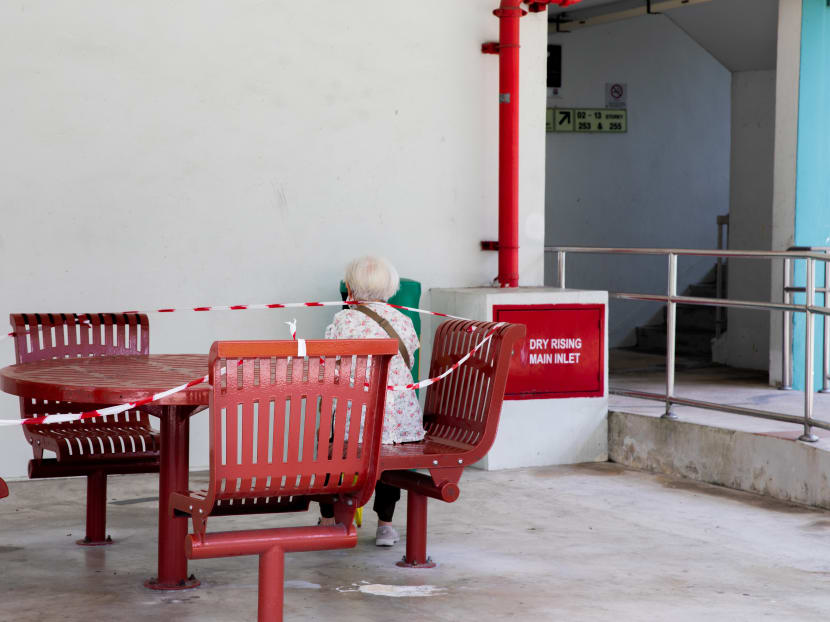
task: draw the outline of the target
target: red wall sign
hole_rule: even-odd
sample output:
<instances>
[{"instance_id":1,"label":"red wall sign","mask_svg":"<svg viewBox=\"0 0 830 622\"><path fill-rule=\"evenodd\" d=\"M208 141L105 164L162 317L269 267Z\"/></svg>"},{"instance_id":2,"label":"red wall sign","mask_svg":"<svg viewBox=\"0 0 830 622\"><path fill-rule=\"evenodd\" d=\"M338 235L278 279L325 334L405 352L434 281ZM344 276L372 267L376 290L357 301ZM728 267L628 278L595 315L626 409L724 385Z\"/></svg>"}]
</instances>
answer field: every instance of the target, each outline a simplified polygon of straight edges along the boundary
<instances>
[{"instance_id":1,"label":"red wall sign","mask_svg":"<svg viewBox=\"0 0 830 622\"><path fill-rule=\"evenodd\" d=\"M512 358L505 395L505 399L530 399L580 397L602 397L604 393L605 347L605 307L601 304L578 305L494 305L493 310L494 320L522 324L527 327L526 338Z\"/></svg>"}]
</instances>

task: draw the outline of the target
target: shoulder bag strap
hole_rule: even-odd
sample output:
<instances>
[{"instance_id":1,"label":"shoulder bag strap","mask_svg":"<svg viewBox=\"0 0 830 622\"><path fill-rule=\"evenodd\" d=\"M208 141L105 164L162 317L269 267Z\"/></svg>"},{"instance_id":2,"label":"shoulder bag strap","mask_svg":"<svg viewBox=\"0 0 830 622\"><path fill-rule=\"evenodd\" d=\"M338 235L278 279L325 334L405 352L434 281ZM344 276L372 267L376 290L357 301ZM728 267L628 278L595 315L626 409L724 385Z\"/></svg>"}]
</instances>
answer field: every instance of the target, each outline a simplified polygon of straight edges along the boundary
<instances>
[{"instance_id":1,"label":"shoulder bag strap","mask_svg":"<svg viewBox=\"0 0 830 622\"><path fill-rule=\"evenodd\" d=\"M409 353L402 339L397 332L388 321L373 310L364 305L358 305L353 308L364 314L379 324L384 331L392 338L398 340L399 351L407 367L411 368L412 365Z\"/></svg>"}]
</instances>

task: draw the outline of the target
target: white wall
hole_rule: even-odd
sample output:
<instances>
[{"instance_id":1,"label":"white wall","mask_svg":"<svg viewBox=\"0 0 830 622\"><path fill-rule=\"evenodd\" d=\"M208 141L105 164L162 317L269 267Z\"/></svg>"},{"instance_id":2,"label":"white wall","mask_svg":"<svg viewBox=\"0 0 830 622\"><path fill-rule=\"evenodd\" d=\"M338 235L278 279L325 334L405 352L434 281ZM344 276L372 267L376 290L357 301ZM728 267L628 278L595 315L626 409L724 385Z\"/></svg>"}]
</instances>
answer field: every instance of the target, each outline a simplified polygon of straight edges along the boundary
<instances>
[{"instance_id":1,"label":"white wall","mask_svg":"<svg viewBox=\"0 0 830 622\"><path fill-rule=\"evenodd\" d=\"M646 16L550 37L550 43L562 44L563 66L562 98L549 100L550 107L604 107L605 82L628 83L628 134L620 135L551 134L547 138L546 241L552 245L712 248L716 245L716 216L729 210L730 72L664 16ZM664 259L607 258L573 258L568 259L568 286L635 292L665 292L666 268ZM649 320L656 307L642 303L613 301L610 313L610 346L633 344L633 329ZM678 289L698 280L713 264L708 259L681 260ZM548 263L547 283L554 284L555 269Z\"/></svg>"},{"instance_id":2,"label":"white wall","mask_svg":"<svg viewBox=\"0 0 830 622\"><path fill-rule=\"evenodd\" d=\"M776 71L747 71L732 73L732 108L729 249L771 249L775 124L775 99ZM728 309L728 316L726 364L731 366L767 370L769 363L770 312L766 311ZM770 260L730 259L728 265L728 295L732 299L769 301L770 284Z\"/></svg>"},{"instance_id":3,"label":"white wall","mask_svg":"<svg viewBox=\"0 0 830 622\"><path fill-rule=\"evenodd\" d=\"M235 303L338 299L337 285L346 261L362 251L390 256L402 275L422 280L424 287L486 285L496 276L496 255L479 251L479 242L497 235L497 57L481 55L480 43L498 38L493 0L366 3L354 0L322 4L283 0L140 2L18 0L0 4L0 201L3 211L0 250L1 314L18 311L100 311ZM544 12L522 19L521 175L522 284L542 284L544 212L544 79L547 26ZM332 310L152 315L151 347L154 352L206 352L214 339L287 337L284 320L298 316L301 336L319 336ZM19 429L0 432L0 476L23 476L29 453ZM192 437L194 467L206 465L206 415L198 415ZM18 417L16 399L2 395L0 418ZM5 342L1 361L13 362L12 344Z\"/></svg>"}]
</instances>

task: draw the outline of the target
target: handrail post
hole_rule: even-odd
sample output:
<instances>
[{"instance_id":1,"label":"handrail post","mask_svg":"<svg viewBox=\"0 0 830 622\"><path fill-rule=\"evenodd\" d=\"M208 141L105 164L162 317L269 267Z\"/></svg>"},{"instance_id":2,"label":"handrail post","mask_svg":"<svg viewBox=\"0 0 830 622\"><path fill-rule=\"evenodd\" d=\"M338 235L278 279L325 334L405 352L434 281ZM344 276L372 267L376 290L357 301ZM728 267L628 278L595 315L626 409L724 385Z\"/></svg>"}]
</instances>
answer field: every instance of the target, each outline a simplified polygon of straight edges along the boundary
<instances>
[{"instance_id":1,"label":"handrail post","mask_svg":"<svg viewBox=\"0 0 830 622\"><path fill-rule=\"evenodd\" d=\"M662 418L673 419L677 418L672 409L672 399L674 395L675 371L676 321L676 303L673 298L677 295L677 255L673 253L668 253L668 288L667 307L666 366L666 407Z\"/></svg>"},{"instance_id":2,"label":"handrail post","mask_svg":"<svg viewBox=\"0 0 830 622\"><path fill-rule=\"evenodd\" d=\"M790 311L783 311L782 336L782 380L779 390L792 390L792 372L791 347L791 336L792 314ZM783 303L788 304L791 302L793 297L789 289L791 285L792 263L790 257L784 258L783 282Z\"/></svg>"},{"instance_id":3,"label":"handrail post","mask_svg":"<svg viewBox=\"0 0 830 622\"><path fill-rule=\"evenodd\" d=\"M822 384L821 393L830 393L830 378L827 377L830 372L830 329L830 316L826 315L822 315L823 337L822 360ZM830 261L824 261L824 285L823 289L824 293L824 302L823 306L826 308L830 307L829 301L830 297ZM825 254L830 260L830 251L824 250Z\"/></svg>"},{"instance_id":4,"label":"handrail post","mask_svg":"<svg viewBox=\"0 0 830 622\"><path fill-rule=\"evenodd\" d=\"M561 250L557 251L558 282L558 286L561 290L565 288L566 278L566 252Z\"/></svg>"},{"instance_id":5,"label":"handrail post","mask_svg":"<svg viewBox=\"0 0 830 622\"><path fill-rule=\"evenodd\" d=\"M724 298L723 275L725 262L723 256L718 255L716 262L716 298L720 299ZM722 250L724 246L724 239L723 230L724 226L728 221L728 215L724 216L718 216L716 220L717 224L717 249ZM715 326L716 333L715 334L716 338L720 337L723 331L725 310L721 305L715 308L716 315Z\"/></svg>"},{"instance_id":6,"label":"handrail post","mask_svg":"<svg viewBox=\"0 0 830 622\"><path fill-rule=\"evenodd\" d=\"M818 442L818 437L811 430L811 425L814 397L814 345L813 340L814 330L814 316L810 308L814 303L815 286L814 269L814 258L807 258L806 262L805 321L805 362L804 385L804 432L798 439L807 442Z\"/></svg>"}]
</instances>

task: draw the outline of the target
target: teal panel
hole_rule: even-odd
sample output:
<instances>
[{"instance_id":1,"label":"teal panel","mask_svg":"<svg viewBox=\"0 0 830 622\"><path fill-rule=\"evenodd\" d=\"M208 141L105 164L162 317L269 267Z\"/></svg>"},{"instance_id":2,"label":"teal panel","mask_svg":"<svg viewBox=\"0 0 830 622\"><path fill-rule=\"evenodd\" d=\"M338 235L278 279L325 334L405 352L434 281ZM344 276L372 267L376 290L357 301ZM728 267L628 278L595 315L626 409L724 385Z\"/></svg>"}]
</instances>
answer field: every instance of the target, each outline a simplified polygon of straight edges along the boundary
<instances>
[{"instance_id":1,"label":"teal panel","mask_svg":"<svg viewBox=\"0 0 830 622\"><path fill-rule=\"evenodd\" d=\"M798 137L795 220L794 227L796 246L830 246L830 117L830 8L825 0L802 0L802 13ZM805 323L803 314L795 314L793 330L793 386L803 390L805 378ZM821 387L821 349L823 330L821 318L817 317L814 343L815 359L815 388ZM800 262L796 267L795 284L803 286L805 282L804 262ZM816 285L821 286L824 282L824 270L822 264L816 264ZM818 295L815 303L822 304L825 297ZM804 296L795 298L797 302L803 302Z\"/></svg>"}]
</instances>

